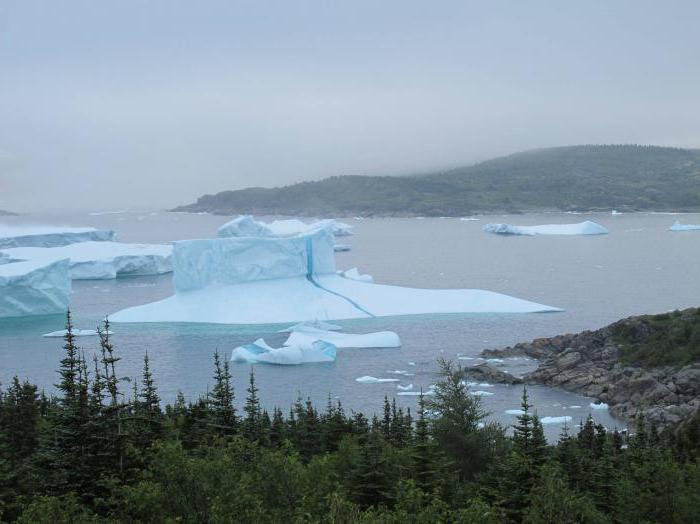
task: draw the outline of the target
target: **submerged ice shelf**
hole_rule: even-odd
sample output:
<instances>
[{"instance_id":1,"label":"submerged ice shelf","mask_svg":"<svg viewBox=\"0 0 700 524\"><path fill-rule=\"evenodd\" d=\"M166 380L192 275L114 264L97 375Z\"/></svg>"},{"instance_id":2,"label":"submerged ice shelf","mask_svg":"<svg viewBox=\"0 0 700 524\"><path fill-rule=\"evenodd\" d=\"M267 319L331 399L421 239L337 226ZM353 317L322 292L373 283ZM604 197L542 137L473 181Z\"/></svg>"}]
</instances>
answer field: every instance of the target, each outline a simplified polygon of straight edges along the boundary
<instances>
[{"instance_id":1,"label":"submerged ice shelf","mask_svg":"<svg viewBox=\"0 0 700 524\"><path fill-rule=\"evenodd\" d=\"M700 231L700 224L681 224L680 221L676 221L668 230L676 232L687 231Z\"/></svg>"},{"instance_id":2,"label":"submerged ice shelf","mask_svg":"<svg viewBox=\"0 0 700 524\"><path fill-rule=\"evenodd\" d=\"M130 244L108 241L87 241L59 247L26 247L5 249L1 252L12 260L35 261L47 264L58 260L69 259L71 275L73 280L92 279L111 279L121 276L154 275L172 272L171 258L172 246L156 244Z\"/></svg>"},{"instance_id":3,"label":"submerged ice shelf","mask_svg":"<svg viewBox=\"0 0 700 524\"><path fill-rule=\"evenodd\" d=\"M608 234L609 232L606 228L592 221L584 221L584 222L573 224L553 224L529 226L517 226L508 224L496 223L485 224L482 229L486 232L497 234L506 235L534 236L537 235L593 235Z\"/></svg>"},{"instance_id":4,"label":"submerged ice shelf","mask_svg":"<svg viewBox=\"0 0 700 524\"><path fill-rule=\"evenodd\" d=\"M28 262L19 262L0 265L0 317L12 317L64 313L68 307L71 290L71 284L69 264L69 260L60 260L48 263L32 261Z\"/></svg>"},{"instance_id":5,"label":"submerged ice shelf","mask_svg":"<svg viewBox=\"0 0 700 524\"><path fill-rule=\"evenodd\" d=\"M556 308L497 293L473 289L443 290L420 289L376 284L344 277L336 274L333 233L327 228L321 228L309 234L282 238L226 238L174 242L173 259L175 294L163 300L122 310L109 317L116 322L200 322L234 324L265 324L301 322L311 319L323 320L364 318L382 316L446 313L522 313L560 311Z\"/></svg>"},{"instance_id":6,"label":"submerged ice shelf","mask_svg":"<svg viewBox=\"0 0 700 524\"><path fill-rule=\"evenodd\" d=\"M270 347L263 339L259 339L252 343L237 347L232 352L231 361L237 362L275 364L280 365L298 365L308 363L331 362L335 361L337 349L333 344L320 340L275 348Z\"/></svg>"},{"instance_id":7,"label":"submerged ice shelf","mask_svg":"<svg viewBox=\"0 0 700 524\"><path fill-rule=\"evenodd\" d=\"M55 226L20 226L0 225L0 249L23 247L58 247L81 242L96 241L116 241L115 231L86 227L82 228Z\"/></svg>"}]
</instances>

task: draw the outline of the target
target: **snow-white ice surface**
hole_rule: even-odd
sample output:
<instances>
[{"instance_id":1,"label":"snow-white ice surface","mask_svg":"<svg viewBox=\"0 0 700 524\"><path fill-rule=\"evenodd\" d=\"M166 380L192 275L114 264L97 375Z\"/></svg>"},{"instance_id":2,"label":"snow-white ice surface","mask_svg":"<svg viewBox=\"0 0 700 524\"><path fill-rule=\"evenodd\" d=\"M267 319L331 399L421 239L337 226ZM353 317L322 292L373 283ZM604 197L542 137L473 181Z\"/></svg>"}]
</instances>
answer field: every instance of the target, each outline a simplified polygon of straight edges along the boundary
<instances>
[{"instance_id":1,"label":"snow-white ice surface","mask_svg":"<svg viewBox=\"0 0 700 524\"><path fill-rule=\"evenodd\" d=\"M308 363L331 362L336 360L336 347L332 344L321 341L315 341L310 344L302 344L278 348L272 348L262 339L258 339L253 343L237 347L232 352L231 360L237 362L260 363L282 365L296 365Z\"/></svg>"},{"instance_id":2,"label":"snow-white ice surface","mask_svg":"<svg viewBox=\"0 0 700 524\"><path fill-rule=\"evenodd\" d=\"M107 241L87 241L59 247L44 248L40 247L29 247L6 249L2 251L12 258L18 260L35 261L47 264L53 261L65 259L70 259L71 276L74 280L91 279L113 279L120 276L153 275L167 273L172 271L171 255L172 251L172 245L148 244L130 244Z\"/></svg>"},{"instance_id":3,"label":"snow-white ice surface","mask_svg":"<svg viewBox=\"0 0 700 524\"><path fill-rule=\"evenodd\" d=\"M286 332L291 333L297 331L319 330L328 331L338 331L342 329L342 327L338 325L322 321L315 319L317 320L311 321L307 321L295 324L295 325L279 330L280 333L284 333Z\"/></svg>"},{"instance_id":4,"label":"snow-white ice surface","mask_svg":"<svg viewBox=\"0 0 700 524\"><path fill-rule=\"evenodd\" d=\"M609 407L607 403L590 403L589 405L591 409L596 410L607 410Z\"/></svg>"},{"instance_id":5,"label":"snow-white ice surface","mask_svg":"<svg viewBox=\"0 0 700 524\"><path fill-rule=\"evenodd\" d=\"M504 235L522 235L526 236L543 235L596 235L610 233L607 229L599 224L591 221L586 221L581 223L571 224L553 224L530 226L517 226L508 224L494 223L484 225L482 229L486 232Z\"/></svg>"},{"instance_id":6,"label":"snow-white ice surface","mask_svg":"<svg viewBox=\"0 0 700 524\"><path fill-rule=\"evenodd\" d=\"M64 313L68 308L71 289L70 269L68 260L62 260L49 263L32 261L28 262L19 262L0 265L0 317L10 317Z\"/></svg>"},{"instance_id":7,"label":"snow-white ice surface","mask_svg":"<svg viewBox=\"0 0 700 524\"><path fill-rule=\"evenodd\" d=\"M569 422L572 420L572 416L548 416L540 419L541 424L553 424Z\"/></svg>"},{"instance_id":8,"label":"snow-white ice surface","mask_svg":"<svg viewBox=\"0 0 700 524\"><path fill-rule=\"evenodd\" d=\"M235 237L256 237L260 238L273 237L285 237L308 234L321 229L326 229L335 236L346 236L351 235L352 226L333 219L322 220L307 224L297 219L278 220L268 223L255 220L251 215L241 215L218 228L218 236L222 238Z\"/></svg>"},{"instance_id":9,"label":"snow-white ice surface","mask_svg":"<svg viewBox=\"0 0 700 524\"><path fill-rule=\"evenodd\" d=\"M691 231L700 230L700 224L681 224L680 221L676 221L669 229L672 231Z\"/></svg>"},{"instance_id":10,"label":"snow-white ice surface","mask_svg":"<svg viewBox=\"0 0 700 524\"><path fill-rule=\"evenodd\" d=\"M393 348L401 346L401 342L399 337L396 333L388 331L363 334L349 334L332 331L326 331L313 329L292 332L283 345L290 346L301 344L307 344L317 340L321 340L332 343L339 348Z\"/></svg>"},{"instance_id":11,"label":"snow-white ice surface","mask_svg":"<svg viewBox=\"0 0 700 524\"><path fill-rule=\"evenodd\" d=\"M311 234L285 238L228 238L174 242L173 257L175 295L160 301L119 311L110 317L114 322L200 322L234 324L267 324L301 322L311 319L326 320L437 313L522 313L555 311L559 309L483 290L441 290L417 289L362 282L342 277L336 273L333 249L333 235L325 228Z\"/></svg>"},{"instance_id":12,"label":"snow-white ice surface","mask_svg":"<svg viewBox=\"0 0 700 524\"><path fill-rule=\"evenodd\" d=\"M505 410L505 413L511 415L524 415L525 413L526 412L521 409L508 409L510 410Z\"/></svg>"},{"instance_id":13,"label":"snow-white ice surface","mask_svg":"<svg viewBox=\"0 0 700 524\"><path fill-rule=\"evenodd\" d=\"M402 391L409 391L413 389L413 384L411 383L412 384L404 385L397 384L397 390Z\"/></svg>"},{"instance_id":14,"label":"snow-white ice surface","mask_svg":"<svg viewBox=\"0 0 700 524\"><path fill-rule=\"evenodd\" d=\"M0 249L22 247L58 247L80 242L95 241L116 241L115 231L97 229L89 227L85 228L42 226L20 226L0 224Z\"/></svg>"},{"instance_id":15,"label":"snow-white ice surface","mask_svg":"<svg viewBox=\"0 0 700 524\"><path fill-rule=\"evenodd\" d=\"M358 383L370 384L379 383L384 383L399 382L399 379L387 378L378 378L371 376L362 376L355 379Z\"/></svg>"},{"instance_id":16,"label":"snow-white ice surface","mask_svg":"<svg viewBox=\"0 0 700 524\"><path fill-rule=\"evenodd\" d=\"M72 331L73 335L77 337L92 336L96 336L99 334L97 330L89 329L73 329ZM43 337L56 338L62 338L68 333L65 329L44 334ZM112 330L107 333L109 335L113 335Z\"/></svg>"},{"instance_id":17,"label":"snow-white ice surface","mask_svg":"<svg viewBox=\"0 0 700 524\"><path fill-rule=\"evenodd\" d=\"M357 268L352 268L341 273L342 276L349 279L364 282L368 282L373 283L374 281L373 276L366 274L360 274Z\"/></svg>"}]
</instances>

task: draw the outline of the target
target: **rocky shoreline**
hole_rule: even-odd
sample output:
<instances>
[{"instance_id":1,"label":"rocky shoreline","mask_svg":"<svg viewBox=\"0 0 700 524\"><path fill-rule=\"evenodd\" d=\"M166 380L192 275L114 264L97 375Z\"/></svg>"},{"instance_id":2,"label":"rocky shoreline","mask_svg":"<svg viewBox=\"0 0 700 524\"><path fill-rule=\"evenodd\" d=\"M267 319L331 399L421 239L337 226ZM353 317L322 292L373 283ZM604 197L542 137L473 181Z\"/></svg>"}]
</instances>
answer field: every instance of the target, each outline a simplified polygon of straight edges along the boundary
<instances>
[{"instance_id":1,"label":"rocky shoreline","mask_svg":"<svg viewBox=\"0 0 700 524\"><path fill-rule=\"evenodd\" d=\"M700 362L676 366L652 367L625 364L620 360L622 344L617 335L622 327L638 341L649 336L650 327L646 316L627 318L598 330L538 339L503 349L483 350L482 356L488 358L500 358L524 355L539 360L539 368L521 377L525 383L545 385L596 398L601 402L608 404L611 414L628 421L633 421L637 413L642 411L647 421L656 425L660 428L677 424L698 413L700 408ZM697 314L697 309L685 310L692 316Z\"/></svg>"}]
</instances>

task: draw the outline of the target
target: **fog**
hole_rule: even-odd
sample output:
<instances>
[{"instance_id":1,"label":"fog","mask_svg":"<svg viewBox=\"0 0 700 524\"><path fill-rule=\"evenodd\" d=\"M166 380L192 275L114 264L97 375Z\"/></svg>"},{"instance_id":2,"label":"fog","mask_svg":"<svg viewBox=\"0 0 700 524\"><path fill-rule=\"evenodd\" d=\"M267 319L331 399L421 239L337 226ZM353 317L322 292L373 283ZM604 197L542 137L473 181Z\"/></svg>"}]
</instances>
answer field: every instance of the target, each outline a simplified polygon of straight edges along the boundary
<instances>
[{"instance_id":1,"label":"fog","mask_svg":"<svg viewBox=\"0 0 700 524\"><path fill-rule=\"evenodd\" d=\"M347 2L311 1L71 1L3 0L0 4L0 208L18 211L71 209L158 209L192 201L202 194L251 186L275 186L340 174L410 174L462 165L523 149L582 143L633 143L700 147L700 2L490 2L358 1Z\"/></svg>"}]
</instances>

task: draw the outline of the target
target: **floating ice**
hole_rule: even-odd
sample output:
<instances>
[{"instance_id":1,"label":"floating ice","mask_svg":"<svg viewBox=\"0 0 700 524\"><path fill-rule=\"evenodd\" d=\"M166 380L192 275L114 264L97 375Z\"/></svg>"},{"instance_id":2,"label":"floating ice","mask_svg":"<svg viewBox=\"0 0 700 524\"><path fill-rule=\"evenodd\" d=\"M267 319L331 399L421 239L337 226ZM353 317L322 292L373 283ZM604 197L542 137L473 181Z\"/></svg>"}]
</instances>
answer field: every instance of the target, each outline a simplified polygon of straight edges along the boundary
<instances>
[{"instance_id":1,"label":"floating ice","mask_svg":"<svg viewBox=\"0 0 700 524\"><path fill-rule=\"evenodd\" d=\"M404 385L397 384L397 389L400 391L408 391L413 389L413 384L411 383L412 384Z\"/></svg>"},{"instance_id":2,"label":"floating ice","mask_svg":"<svg viewBox=\"0 0 700 524\"><path fill-rule=\"evenodd\" d=\"M24 226L4 225L0 224L0 249L22 247L57 247L87 241L116 241L115 231L97 229L89 227L84 228L41 226Z\"/></svg>"},{"instance_id":3,"label":"floating ice","mask_svg":"<svg viewBox=\"0 0 700 524\"><path fill-rule=\"evenodd\" d=\"M572 405L568 407L571 409L579 409L583 406L577 405Z\"/></svg>"},{"instance_id":4,"label":"floating ice","mask_svg":"<svg viewBox=\"0 0 700 524\"><path fill-rule=\"evenodd\" d=\"M418 289L359 282L336 275L333 248L334 240L328 229L321 229L311 234L286 238L229 238L180 241L174 243L173 256L175 295L164 300L123 310L110 317L116 322L201 322L235 324L265 324L297 322L315 318L325 320L436 313L519 313L559 311L555 308L488 291L476 290L440 290Z\"/></svg>"},{"instance_id":5,"label":"floating ice","mask_svg":"<svg viewBox=\"0 0 700 524\"><path fill-rule=\"evenodd\" d=\"M328 219L306 224L298 219L278 220L268 223L257 221L250 215L242 215L226 223L218 229L218 236L222 238L235 237L287 237L311 233L320 229L326 229L335 236L346 236L351 235L352 226L333 219Z\"/></svg>"},{"instance_id":6,"label":"floating ice","mask_svg":"<svg viewBox=\"0 0 700 524\"><path fill-rule=\"evenodd\" d=\"M422 391L424 392L416 391L401 391L397 393L397 396L420 396L421 394L424 396L431 396L435 394L435 392L431 390L427 390L429 391Z\"/></svg>"},{"instance_id":7,"label":"floating ice","mask_svg":"<svg viewBox=\"0 0 700 524\"><path fill-rule=\"evenodd\" d=\"M388 370L387 373L390 374L400 375L409 376L414 376L414 374L412 374L405 370Z\"/></svg>"},{"instance_id":8,"label":"floating ice","mask_svg":"<svg viewBox=\"0 0 700 524\"><path fill-rule=\"evenodd\" d=\"M681 224L680 221L677 221L670 227L670 231L677 231L675 232L684 231L691 231L700 230L700 225L690 224Z\"/></svg>"},{"instance_id":9,"label":"floating ice","mask_svg":"<svg viewBox=\"0 0 700 524\"><path fill-rule=\"evenodd\" d=\"M339 348L392 348L401 346L400 339L396 333L387 331L363 334L350 334L312 329L292 332L284 344L285 346L309 343L315 340L321 340L332 343Z\"/></svg>"},{"instance_id":10,"label":"floating ice","mask_svg":"<svg viewBox=\"0 0 700 524\"><path fill-rule=\"evenodd\" d=\"M531 226L517 226L506 224L493 223L484 225L482 229L486 232L504 235L522 235L526 236L543 235L592 235L607 234L609 231L604 227L592 221L586 221L581 223L571 224L554 224Z\"/></svg>"},{"instance_id":11,"label":"floating ice","mask_svg":"<svg viewBox=\"0 0 700 524\"><path fill-rule=\"evenodd\" d=\"M10 317L64 313L68 308L71 289L70 269L68 260L62 260L49 263L32 261L26 262L19 262L0 265L0 317Z\"/></svg>"},{"instance_id":12,"label":"floating ice","mask_svg":"<svg viewBox=\"0 0 700 524\"><path fill-rule=\"evenodd\" d=\"M97 330L87 329L73 329L72 331L73 335L77 337L92 336L96 336L99 334ZM63 330L55 331L42 335L43 337L56 338L62 338L67 334L67 330ZM114 332L110 331L106 333L111 336Z\"/></svg>"},{"instance_id":13,"label":"floating ice","mask_svg":"<svg viewBox=\"0 0 700 524\"><path fill-rule=\"evenodd\" d=\"M462 217L461 216L460 221L478 221L481 219L474 217Z\"/></svg>"},{"instance_id":14,"label":"floating ice","mask_svg":"<svg viewBox=\"0 0 700 524\"><path fill-rule=\"evenodd\" d=\"M334 247L334 251L337 252L347 252L351 250L351 246L347 244L335 244Z\"/></svg>"},{"instance_id":15,"label":"floating ice","mask_svg":"<svg viewBox=\"0 0 700 524\"><path fill-rule=\"evenodd\" d=\"M479 397L484 396L491 396L495 395L495 393L487 391L478 390L476 391L470 391L470 393L471 395Z\"/></svg>"},{"instance_id":16,"label":"floating ice","mask_svg":"<svg viewBox=\"0 0 700 524\"><path fill-rule=\"evenodd\" d=\"M237 362L260 363L283 365L297 365L307 363L331 362L336 360L336 346L322 341L314 341L313 343L279 348L272 348L261 338L252 343L237 347L232 352L231 360Z\"/></svg>"},{"instance_id":17,"label":"floating ice","mask_svg":"<svg viewBox=\"0 0 700 524\"><path fill-rule=\"evenodd\" d=\"M374 281L373 276L366 274L360 274L357 268L352 268L347 270L342 273L342 277L361 282L366 282L373 283Z\"/></svg>"},{"instance_id":18,"label":"floating ice","mask_svg":"<svg viewBox=\"0 0 700 524\"><path fill-rule=\"evenodd\" d=\"M594 410L607 410L609 406L605 403L593 403L593 402L589 404L589 407Z\"/></svg>"},{"instance_id":19,"label":"floating ice","mask_svg":"<svg viewBox=\"0 0 700 524\"><path fill-rule=\"evenodd\" d=\"M615 216L622 215L623 213L613 209L611 212L611 215Z\"/></svg>"},{"instance_id":20,"label":"floating ice","mask_svg":"<svg viewBox=\"0 0 700 524\"><path fill-rule=\"evenodd\" d=\"M342 327L338 325L322 321L315 319L317 320L311 321L302 322L281 330L278 332L289 332L314 330L331 331L338 331L342 329Z\"/></svg>"},{"instance_id":21,"label":"floating ice","mask_svg":"<svg viewBox=\"0 0 700 524\"><path fill-rule=\"evenodd\" d=\"M553 424L569 422L572 420L572 416L548 416L540 419L541 424Z\"/></svg>"},{"instance_id":22,"label":"floating ice","mask_svg":"<svg viewBox=\"0 0 700 524\"><path fill-rule=\"evenodd\" d=\"M521 409L508 409L510 410L505 410L505 413L511 415L524 415L525 413L526 412Z\"/></svg>"},{"instance_id":23,"label":"floating ice","mask_svg":"<svg viewBox=\"0 0 700 524\"><path fill-rule=\"evenodd\" d=\"M378 383L382 383L399 382L399 379L391 378L378 378L371 376L362 376L355 379L357 383L371 384Z\"/></svg>"},{"instance_id":24,"label":"floating ice","mask_svg":"<svg viewBox=\"0 0 700 524\"><path fill-rule=\"evenodd\" d=\"M70 259L71 276L74 280L91 279L111 279L123 276L150 275L167 273L172 271L172 264L171 260L172 246L156 244L130 244L107 241L87 241L59 247L28 247L5 249L4 253L13 259L49 263L57 260Z\"/></svg>"}]
</instances>

